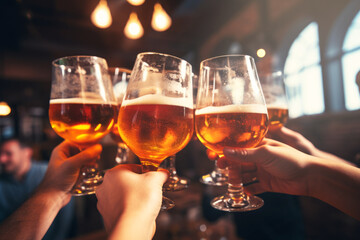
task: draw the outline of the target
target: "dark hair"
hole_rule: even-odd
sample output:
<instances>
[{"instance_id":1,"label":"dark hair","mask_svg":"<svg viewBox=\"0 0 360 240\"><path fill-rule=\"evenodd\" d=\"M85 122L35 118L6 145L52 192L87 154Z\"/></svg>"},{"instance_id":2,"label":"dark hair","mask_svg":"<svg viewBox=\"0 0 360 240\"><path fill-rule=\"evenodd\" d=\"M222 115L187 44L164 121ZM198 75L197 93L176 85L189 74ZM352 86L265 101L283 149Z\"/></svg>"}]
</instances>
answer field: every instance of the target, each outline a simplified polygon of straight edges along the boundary
<instances>
[{"instance_id":1,"label":"dark hair","mask_svg":"<svg viewBox=\"0 0 360 240\"><path fill-rule=\"evenodd\" d=\"M4 139L0 142L0 146L3 146L5 143L13 141L18 142L21 148L26 148L31 147L29 143L22 139L18 137L12 137Z\"/></svg>"}]
</instances>

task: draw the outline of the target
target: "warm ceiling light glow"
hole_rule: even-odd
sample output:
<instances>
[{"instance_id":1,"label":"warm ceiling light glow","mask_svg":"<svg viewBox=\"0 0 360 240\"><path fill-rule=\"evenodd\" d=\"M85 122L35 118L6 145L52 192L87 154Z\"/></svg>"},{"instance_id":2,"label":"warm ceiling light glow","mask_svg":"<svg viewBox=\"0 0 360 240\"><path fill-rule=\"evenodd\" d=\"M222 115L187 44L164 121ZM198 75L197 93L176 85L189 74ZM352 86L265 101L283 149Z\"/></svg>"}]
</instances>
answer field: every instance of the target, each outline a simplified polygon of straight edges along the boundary
<instances>
[{"instance_id":1,"label":"warm ceiling light glow","mask_svg":"<svg viewBox=\"0 0 360 240\"><path fill-rule=\"evenodd\" d=\"M260 59L261 58L265 57L266 53L265 49L261 48L257 50L257 55Z\"/></svg>"},{"instance_id":2,"label":"warm ceiling light glow","mask_svg":"<svg viewBox=\"0 0 360 240\"><path fill-rule=\"evenodd\" d=\"M132 5L137 6L143 5L142 4L146 1L144 0L128 0L126 1Z\"/></svg>"},{"instance_id":3,"label":"warm ceiling light glow","mask_svg":"<svg viewBox=\"0 0 360 240\"><path fill-rule=\"evenodd\" d=\"M164 31L168 29L171 25L172 21L170 17L159 3L156 3L154 6L154 10L151 23L153 29L157 31Z\"/></svg>"},{"instance_id":4,"label":"warm ceiling light glow","mask_svg":"<svg viewBox=\"0 0 360 240\"><path fill-rule=\"evenodd\" d=\"M144 30L138 17L136 13L132 12L130 15L129 19L125 26L124 31L125 36L131 39L138 39L142 37L144 33Z\"/></svg>"},{"instance_id":5,"label":"warm ceiling light glow","mask_svg":"<svg viewBox=\"0 0 360 240\"><path fill-rule=\"evenodd\" d=\"M11 113L11 109L9 105L5 102L0 102L0 116L6 116L10 114Z\"/></svg>"},{"instance_id":6,"label":"warm ceiling light glow","mask_svg":"<svg viewBox=\"0 0 360 240\"><path fill-rule=\"evenodd\" d=\"M94 10L91 15L91 20L93 24L97 27L102 28L108 28L112 23L112 18L111 13L106 0L100 0L99 4L98 4Z\"/></svg>"}]
</instances>

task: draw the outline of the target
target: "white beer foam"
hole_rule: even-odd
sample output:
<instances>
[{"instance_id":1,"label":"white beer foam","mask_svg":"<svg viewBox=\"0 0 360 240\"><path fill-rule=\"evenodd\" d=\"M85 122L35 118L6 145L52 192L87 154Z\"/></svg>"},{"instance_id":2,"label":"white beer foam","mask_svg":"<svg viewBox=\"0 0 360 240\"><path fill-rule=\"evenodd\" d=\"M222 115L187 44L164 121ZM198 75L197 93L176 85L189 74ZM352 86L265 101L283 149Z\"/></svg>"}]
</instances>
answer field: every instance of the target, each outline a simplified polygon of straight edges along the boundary
<instances>
[{"instance_id":1,"label":"white beer foam","mask_svg":"<svg viewBox=\"0 0 360 240\"><path fill-rule=\"evenodd\" d=\"M107 102L102 99L89 99L83 98L85 99L79 98L66 98L64 99L50 99L50 104L62 104L66 103L67 104L71 103L76 104L104 104L119 105L115 102Z\"/></svg>"},{"instance_id":2,"label":"white beer foam","mask_svg":"<svg viewBox=\"0 0 360 240\"><path fill-rule=\"evenodd\" d=\"M285 104L267 104L267 108L270 109L281 109L288 110L288 106Z\"/></svg>"},{"instance_id":3,"label":"white beer foam","mask_svg":"<svg viewBox=\"0 0 360 240\"><path fill-rule=\"evenodd\" d=\"M215 106L211 106L196 110L194 115L212 114L233 113L254 113L267 114L267 109L265 105L257 104L245 104L243 105L235 105Z\"/></svg>"},{"instance_id":4,"label":"white beer foam","mask_svg":"<svg viewBox=\"0 0 360 240\"><path fill-rule=\"evenodd\" d=\"M158 94L148 94L135 99L125 100L123 101L121 106L138 105L148 105L152 104L163 105L169 105L185 107L192 109L193 109L193 103L192 99L186 98L188 99L181 98L169 97Z\"/></svg>"}]
</instances>

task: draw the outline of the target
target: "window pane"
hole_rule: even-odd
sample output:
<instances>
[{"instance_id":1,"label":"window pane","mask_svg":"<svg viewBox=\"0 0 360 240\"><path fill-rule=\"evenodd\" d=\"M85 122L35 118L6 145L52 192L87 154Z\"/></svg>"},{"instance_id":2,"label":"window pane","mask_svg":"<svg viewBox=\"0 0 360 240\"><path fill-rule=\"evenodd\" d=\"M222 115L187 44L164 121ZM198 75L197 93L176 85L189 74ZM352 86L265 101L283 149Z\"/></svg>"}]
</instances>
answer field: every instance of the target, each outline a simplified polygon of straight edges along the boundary
<instances>
[{"instance_id":1,"label":"window pane","mask_svg":"<svg viewBox=\"0 0 360 240\"><path fill-rule=\"evenodd\" d=\"M348 54L343 55L342 62L343 69L344 87L345 99L345 103L347 110L353 110L360 109L360 98L358 86L357 86L355 81L356 75L360 69L360 50L356 50L358 51L348 53Z\"/></svg>"},{"instance_id":2,"label":"window pane","mask_svg":"<svg viewBox=\"0 0 360 240\"><path fill-rule=\"evenodd\" d=\"M324 101L321 69L320 60L319 37L318 36L318 25L316 22L312 22L302 31L294 41L290 48L289 53L285 62L284 71L286 79L286 85L289 102L289 113L290 117L297 117L306 114L316 114L324 111Z\"/></svg>"},{"instance_id":3,"label":"window pane","mask_svg":"<svg viewBox=\"0 0 360 240\"><path fill-rule=\"evenodd\" d=\"M360 47L360 11L355 17L348 30L346 35L344 39L343 49L345 52L356 48L359 47Z\"/></svg>"},{"instance_id":4,"label":"window pane","mask_svg":"<svg viewBox=\"0 0 360 240\"><path fill-rule=\"evenodd\" d=\"M343 75L344 85L345 105L348 110L353 110L360 109L360 99L358 86L357 86L355 81L356 75L360 69L360 49L355 51L354 50L360 47L360 11L355 17L350 26L345 36L343 47L344 54L342 58Z\"/></svg>"}]
</instances>

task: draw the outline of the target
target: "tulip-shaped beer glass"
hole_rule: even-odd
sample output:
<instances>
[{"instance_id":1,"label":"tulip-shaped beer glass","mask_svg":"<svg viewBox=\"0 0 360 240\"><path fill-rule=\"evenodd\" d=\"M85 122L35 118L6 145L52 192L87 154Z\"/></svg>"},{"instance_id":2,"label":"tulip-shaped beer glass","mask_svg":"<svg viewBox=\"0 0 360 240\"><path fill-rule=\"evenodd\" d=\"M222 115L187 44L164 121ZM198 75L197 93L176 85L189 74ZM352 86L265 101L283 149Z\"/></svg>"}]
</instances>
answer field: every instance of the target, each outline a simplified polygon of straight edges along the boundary
<instances>
[{"instance_id":1,"label":"tulip-shaped beer glass","mask_svg":"<svg viewBox=\"0 0 360 240\"><path fill-rule=\"evenodd\" d=\"M288 120L288 106L284 82L283 75L281 71L265 74L259 74L259 77L265 99L267 107L269 119L269 130L273 130L281 128Z\"/></svg>"},{"instance_id":2,"label":"tulip-shaped beer glass","mask_svg":"<svg viewBox=\"0 0 360 240\"><path fill-rule=\"evenodd\" d=\"M131 150L139 157L142 165L143 172L153 171L156 170L162 161L184 148L191 138L193 133L193 103L191 70L191 65L184 60L169 55L157 53L141 53L137 57L130 79L125 96L120 109L118 120L120 136ZM167 198L163 198L163 209L172 208L173 202Z\"/></svg>"},{"instance_id":3,"label":"tulip-shaped beer glass","mask_svg":"<svg viewBox=\"0 0 360 240\"><path fill-rule=\"evenodd\" d=\"M267 110L258 77L254 61L252 57L243 55L227 55L204 60L201 64L200 71L200 81L198 89L197 101L195 115L195 127L198 138L205 146L222 157L224 147L252 148L259 144L267 132L268 121ZM228 184L228 190L226 194L212 200L211 205L215 208L220 210L232 212L253 210L259 208L263 205L263 200L255 196L247 195L243 190L243 185L241 177L241 164L231 164L228 168L229 173Z\"/></svg>"},{"instance_id":4,"label":"tulip-shaped beer glass","mask_svg":"<svg viewBox=\"0 0 360 240\"><path fill-rule=\"evenodd\" d=\"M81 149L83 149L99 142L111 129L113 125L115 116L116 103L114 98L112 85L108 73L107 64L105 59L93 56L74 56L57 59L52 64L52 82L49 112L49 117L50 123L55 132L63 138L75 144ZM102 177L97 168L97 163L91 165L83 166L80 172L79 177L72 190L73 195L78 195L93 194L97 185L102 182Z\"/></svg>"}]
</instances>

